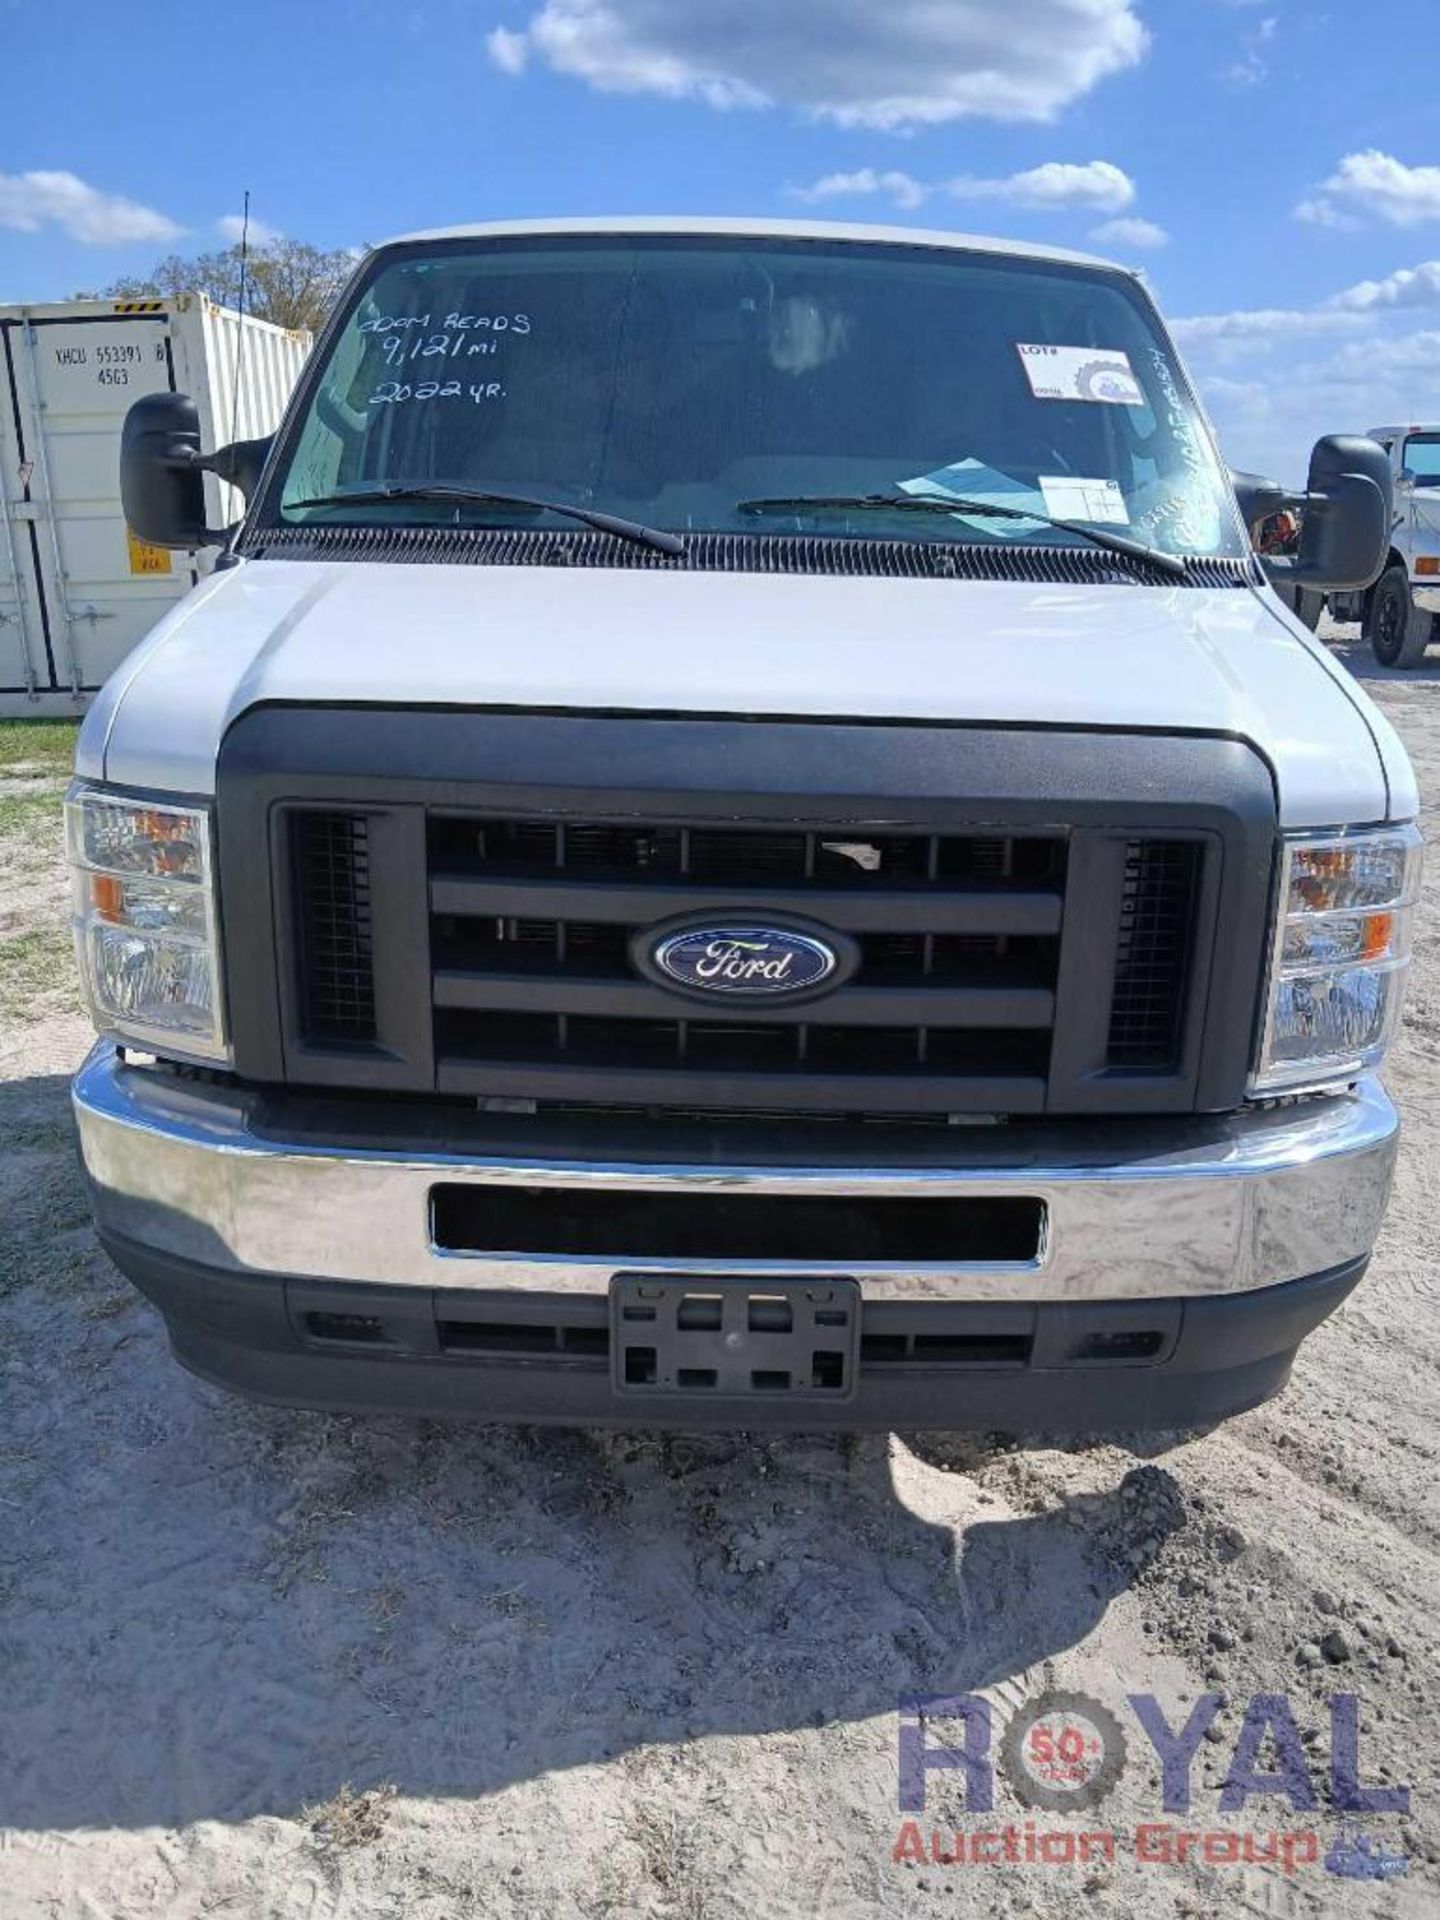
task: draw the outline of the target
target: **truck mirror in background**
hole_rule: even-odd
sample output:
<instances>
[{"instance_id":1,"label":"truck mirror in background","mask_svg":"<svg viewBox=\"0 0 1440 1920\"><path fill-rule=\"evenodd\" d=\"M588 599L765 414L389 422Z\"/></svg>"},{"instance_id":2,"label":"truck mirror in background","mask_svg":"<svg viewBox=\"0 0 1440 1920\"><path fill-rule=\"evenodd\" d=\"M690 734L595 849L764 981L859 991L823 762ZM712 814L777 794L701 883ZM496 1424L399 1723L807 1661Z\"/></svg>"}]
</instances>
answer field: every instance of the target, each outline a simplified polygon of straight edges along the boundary
<instances>
[{"instance_id":1,"label":"truck mirror in background","mask_svg":"<svg viewBox=\"0 0 1440 1920\"><path fill-rule=\"evenodd\" d=\"M1292 507L1301 514L1298 550L1293 556L1261 555L1261 563L1273 585L1322 592L1363 589L1373 583L1383 569L1388 550L1393 512L1393 477L1388 454L1377 442L1360 436L1328 436L1317 442L1311 458L1308 489L1302 494L1291 494L1274 482L1250 474L1232 473L1238 501L1253 540L1260 525L1272 515Z\"/></svg>"},{"instance_id":2,"label":"truck mirror in background","mask_svg":"<svg viewBox=\"0 0 1440 1920\"><path fill-rule=\"evenodd\" d=\"M126 415L122 435L120 467L122 505L126 521L139 538L157 547L190 550L226 542L227 532L208 528L203 476L209 472L249 497L259 480L274 437L237 442L210 455L202 454L198 408L187 394L161 392L136 400Z\"/></svg>"},{"instance_id":3,"label":"truck mirror in background","mask_svg":"<svg viewBox=\"0 0 1440 1920\"><path fill-rule=\"evenodd\" d=\"M198 408L188 395L165 392L142 397L130 407L123 426L120 465L122 507L128 525L140 539L162 548L193 549L214 543L219 537L207 528Z\"/></svg>"}]
</instances>

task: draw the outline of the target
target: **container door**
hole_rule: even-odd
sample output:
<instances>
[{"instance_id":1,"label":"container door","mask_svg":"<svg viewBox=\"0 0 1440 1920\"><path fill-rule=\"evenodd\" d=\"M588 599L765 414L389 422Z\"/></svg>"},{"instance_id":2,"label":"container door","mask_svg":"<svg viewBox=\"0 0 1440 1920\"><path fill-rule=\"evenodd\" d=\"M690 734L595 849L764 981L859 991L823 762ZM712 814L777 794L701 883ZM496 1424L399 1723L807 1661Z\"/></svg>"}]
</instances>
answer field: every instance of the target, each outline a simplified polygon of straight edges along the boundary
<instances>
[{"instance_id":1,"label":"container door","mask_svg":"<svg viewBox=\"0 0 1440 1920\"><path fill-rule=\"evenodd\" d=\"M94 690L194 581L191 556L147 546L128 532L119 503L119 453L122 423L129 404L146 393L174 388L168 319L154 312L36 319L12 329L22 433L27 443L31 497L36 506L36 543L56 686L76 692Z\"/></svg>"},{"instance_id":2,"label":"container door","mask_svg":"<svg viewBox=\"0 0 1440 1920\"><path fill-rule=\"evenodd\" d=\"M20 437L12 345L13 323L0 321L0 694L32 693L50 684L35 554L35 542L27 486L27 469Z\"/></svg>"}]
</instances>

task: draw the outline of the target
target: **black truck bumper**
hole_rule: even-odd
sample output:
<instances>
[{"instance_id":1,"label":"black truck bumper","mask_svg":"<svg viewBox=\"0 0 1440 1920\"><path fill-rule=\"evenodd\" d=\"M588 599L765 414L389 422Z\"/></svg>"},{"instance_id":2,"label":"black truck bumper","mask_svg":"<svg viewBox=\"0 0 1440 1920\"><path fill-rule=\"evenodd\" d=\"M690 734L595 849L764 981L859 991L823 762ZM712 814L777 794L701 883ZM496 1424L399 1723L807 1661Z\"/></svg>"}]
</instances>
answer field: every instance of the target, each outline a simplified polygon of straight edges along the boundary
<instances>
[{"instance_id":1,"label":"black truck bumper","mask_svg":"<svg viewBox=\"0 0 1440 1920\"><path fill-rule=\"evenodd\" d=\"M630 1388L614 1376L611 1303L603 1297L463 1289L450 1292L212 1270L107 1233L104 1244L121 1269L164 1313L176 1357L192 1372L218 1385L265 1402L333 1410L642 1428L807 1430L911 1429L964 1430L1023 1436L1153 1433L1210 1425L1259 1404L1284 1388L1300 1341L1339 1306L1364 1275L1366 1259L1256 1292L1165 1301L1013 1304L969 1302L861 1303L855 1373L846 1393L718 1392L704 1386Z\"/></svg>"}]
</instances>

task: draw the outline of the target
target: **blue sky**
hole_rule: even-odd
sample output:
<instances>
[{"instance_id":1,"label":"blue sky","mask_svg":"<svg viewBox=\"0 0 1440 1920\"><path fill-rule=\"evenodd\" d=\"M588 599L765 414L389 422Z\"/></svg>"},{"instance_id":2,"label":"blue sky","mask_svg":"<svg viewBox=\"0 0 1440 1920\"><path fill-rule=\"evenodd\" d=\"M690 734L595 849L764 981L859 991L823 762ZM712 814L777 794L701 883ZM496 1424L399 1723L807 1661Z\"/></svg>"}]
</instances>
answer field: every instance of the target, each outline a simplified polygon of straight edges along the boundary
<instances>
[{"instance_id":1,"label":"blue sky","mask_svg":"<svg viewBox=\"0 0 1440 1920\"><path fill-rule=\"evenodd\" d=\"M1144 266L1200 380L1232 461L1299 477L1305 449L1320 432L1440 414L1440 92L1429 72L1440 49L1440 0L1393 0L1385 9L1344 0L890 0L361 0L309 7L264 0L205 16L167 0L132 9L75 0L61 13L26 0L0 0L0 35L8 81L0 127L0 301L53 299L146 266L162 253L214 247L248 187L260 222L323 245L357 245L416 227L494 217L625 212L808 214L995 233L1089 248Z\"/></svg>"}]
</instances>

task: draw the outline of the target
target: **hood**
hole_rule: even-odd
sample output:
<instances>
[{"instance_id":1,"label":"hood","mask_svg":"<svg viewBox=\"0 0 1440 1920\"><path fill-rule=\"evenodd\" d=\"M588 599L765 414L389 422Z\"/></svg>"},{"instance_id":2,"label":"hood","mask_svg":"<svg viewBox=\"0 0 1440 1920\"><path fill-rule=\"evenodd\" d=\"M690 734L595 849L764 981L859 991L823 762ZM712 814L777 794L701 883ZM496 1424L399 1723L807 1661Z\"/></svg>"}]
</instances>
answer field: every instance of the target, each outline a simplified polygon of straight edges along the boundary
<instances>
[{"instance_id":1,"label":"hood","mask_svg":"<svg viewBox=\"0 0 1440 1920\"><path fill-rule=\"evenodd\" d=\"M1330 656L1265 593L1231 589L1054 585L726 573L255 560L214 575L162 622L101 693L81 738L80 772L117 783L204 795L212 791L218 746L227 726L247 708L266 703L466 706L974 722L1214 733L1247 739L1271 765L1287 827L1382 820L1405 812L1408 765L1383 720Z\"/></svg>"}]
</instances>

